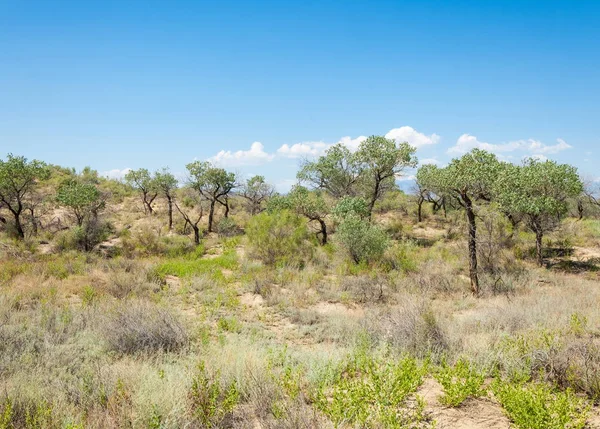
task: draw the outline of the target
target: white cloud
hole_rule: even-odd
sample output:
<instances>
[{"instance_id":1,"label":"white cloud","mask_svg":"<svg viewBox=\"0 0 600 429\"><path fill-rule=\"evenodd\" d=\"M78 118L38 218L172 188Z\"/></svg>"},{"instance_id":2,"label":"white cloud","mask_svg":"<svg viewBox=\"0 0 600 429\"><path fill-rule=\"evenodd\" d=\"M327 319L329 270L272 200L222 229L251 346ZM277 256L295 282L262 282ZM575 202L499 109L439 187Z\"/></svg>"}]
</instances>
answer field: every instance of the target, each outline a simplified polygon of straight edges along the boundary
<instances>
[{"instance_id":1,"label":"white cloud","mask_svg":"<svg viewBox=\"0 0 600 429\"><path fill-rule=\"evenodd\" d=\"M548 161L548 157L544 156L546 155L538 154L533 154L535 155L528 156L524 156L523 159L534 159L538 161L543 162Z\"/></svg>"},{"instance_id":2,"label":"white cloud","mask_svg":"<svg viewBox=\"0 0 600 429\"><path fill-rule=\"evenodd\" d=\"M395 140L398 142L408 142L412 146L418 148L427 145L437 144L440 140L440 136L436 134L426 135L417 131L409 126L404 126L399 128L395 128L389 131L385 136L386 138Z\"/></svg>"},{"instance_id":3,"label":"white cloud","mask_svg":"<svg viewBox=\"0 0 600 429\"><path fill-rule=\"evenodd\" d=\"M294 185L297 184L297 180L293 179L287 179L279 181L275 185L275 187L278 192L285 193L289 192Z\"/></svg>"},{"instance_id":4,"label":"white cloud","mask_svg":"<svg viewBox=\"0 0 600 429\"><path fill-rule=\"evenodd\" d=\"M115 169L107 171L101 173L101 176L106 177L110 179L114 179L119 180L123 179L126 174L130 171L131 171L131 168L127 168L123 169Z\"/></svg>"},{"instance_id":5,"label":"white cloud","mask_svg":"<svg viewBox=\"0 0 600 429\"><path fill-rule=\"evenodd\" d=\"M240 150L234 152L222 150L214 156L208 159L211 162L217 165L232 167L246 165L259 165L271 161L275 155L265 152L263 144L259 142L253 142L249 150L246 151Z\"/></svg>"},{"instance_id":6,"label":"white cloud","mask_svg":"<svg viewBox=\"0 0 600 429\"><path fill-rule=\"evenodd\" d=\"M354 139L353 139L349 136L345 136L340 139L338 143L340 143L347 147L353 152L357 150L359 146L363 141L367 139L367 137L365 136L360 136Z\"/></svg>"},{"instance_id":7,"label":"white cloud","mask_svg":"<svg viewBox=\"0 0 600 429\"><path fill-rule=\"evenodd\" d=\"M427 158L423 159L420 159L419 162L420 165L428 165L430 164L439 166L443 165L443 163L434 158Z\"/></svg>"},{"instance_id":8,"label":"white cloud","mask_svg":"<svg viewBox=\"0 0 600 429\"><path fill-rule=\"evenodd\" d=\"M538 140L530 139L523 139L501 144L492 144L478 140L477 137L467 134L463 134L458 139L456 145L448 149L448 153L464 154L475 148L481 149L498 154L516 151L520 151L527 152L531 154L555 154L564 150L573 148L562 139L557 139L557 144L551 145L547 145Z\"/></svg>"},{"instance_id":9,"label":"white cloud","mask_svg":"<svg viewBox=\"0 0 600 429\"><path fill-rule=\"evenodd\" d=\"M262 143L258 142L254 142L251 146L250 150L240 150L236 151L222 150L214 156L208 159L212 163L223 166L232 167L248 165L260 165L271 161L277 157L290 158L294 159L301 158L309 158L323 155L325 151L336 143L329 143L321 141L309 141L292 144L284 144L274 153L266 152ZM408 126L399 127L391 130L386 134L386 138L393 139L399 142L407 142L417 148L426 145L435 144L439 142L440 138L437 134L425 135ZM337 143L342 144L347 147L352 151L356 151L361 143L368 138L362 135L355 138L348 136L340 138Z\"/></svg>"},{"instance_id":10,"label":"white cloud","mask_svg":"<svg viewBox=\"0 0 600 429\"><path fill-rule=\"evenodd\" d=\"M284 157L288 158L292 158L313 157L322 155L328 147L332 146L324 142L304 142L302 143L297 143L292 145L284 144L277 150L277 154Z\"/></svg>"}]
</instances>

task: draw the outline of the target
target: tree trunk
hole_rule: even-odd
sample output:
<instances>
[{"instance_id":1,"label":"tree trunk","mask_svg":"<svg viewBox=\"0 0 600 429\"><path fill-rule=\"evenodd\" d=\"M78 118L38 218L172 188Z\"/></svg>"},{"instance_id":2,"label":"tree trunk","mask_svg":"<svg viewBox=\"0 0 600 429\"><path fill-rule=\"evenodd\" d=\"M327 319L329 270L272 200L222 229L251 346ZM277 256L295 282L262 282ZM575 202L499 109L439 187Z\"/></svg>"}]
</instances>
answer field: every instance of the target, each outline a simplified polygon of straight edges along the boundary
<instances>
[{"instance_id":1,"label":"tree trunk","mask_svg":"<svg viewBox=\"0 0 600 429\"><path fill-rule=\"evenodd\" d=\"M418 202L418 208L417 215L419 224L420 223L422 222L422 206L424 201L423 197L419 197Z\"/></svg>"},{"instance_id":2,"label":"tree trunk","mask_svg":"<svg viewBox=\"0 0 600 429\"><path fill-rule=\"evenodd\" d=\"M209 213L208 224L208 232L210 233L214 231L212 229L213 225L214 214L215 204L216 200L211 200Z\"/></svg>"},{"instance_id":3,"label":"tree trunk","mask_svg":"<svg viewBox=\"0 0 600 429\"><path fill-rule=\"evenodd\" d=\"M34 236L37 236L38 234L38 223L35 217L34 208L29 208L31 221L32 225L32 232Z\"/></svg>"},{"instance_id":4,"label":"tree trunk","mask_svg":"<svg viewBox=\"0 0 600 429\"><path fill-rule=\"evenodd\" d=\"M540 228L536 228L536 250L537 262L540 267L544 266L543 255L543 233Z\"/></svg>"},{"instance_id":5,"label":"tree trunk","mask_svg":"<svg viewBox=\"0 0 600 429\"><path fill-rule=\"evenodd\" d=\"M377 179L376 179L375 183L375 187L373 195L370 201L369 208L369 213L368 217L369 221L370 221L372 217L372 213L378 196L381 182L381 180Z\"/></svg>"},{"instance_id":6,"label":"tree trunk","mask_svg":"<svg viewBox=\"0 0 600 429\"><path fill-rule=\"evenodd\" d=\"M200 243L200 229L197 225L192 225L192 227L194 231L194 241L196 245L199 245Z\"/></svg>"},{"instance_id":7,"label":"tree trunk","mask_svg":"<svg viewBox=\"0 0 600 429\"><path fill-rule=\"evenodd\" d=\"M477 228L476 223L476 219L471 199L467 195L463 195L462 198L464 202L467 216L469 236L468 244L469 250L469 268L471 287L472 292L476 297L479 293L478 267L477 254L477 249L476 234Z\"/></svg>"},{"instance_id":8,"label":"tree trunk","mask_svg":"<svg viewBox=\"0 0 600 429\"><path fill-rule=\"evenodd\" d=\"M325 221L321 219L318 219L318 221L321 227L321 232L320 230L321 238L321 245L325 245L327 244L328 236L327 227Z\"/></svg>"},{"instance_id":9,"label":"tree trunk","mask_svg":"<svg viewBox=\"0 0 600 429\"><path fill-rule=\"evenodd\" d=\"M24 239L25 237L24 231L21 222L20 217L20 213L16 212L13 212L14 217L15 221L15 227L17 234L20 239Z\"/></svg>"},{"instance_id":10,"label":"tree trunk","mask_svg":"<svg viewBox=\"0 0 600 429\"><path fill-rule=\"evenodd\" d=\"M168 215L169 227L169 231L173 230L172 229L173 223L173 214L172 201L172 197L168 195L167 197L168 205Z\"/></svg>"},{"instance_id":11,"label":"tree trunk","mask_svg":"<svg viewBox=\"0 0 600 429\"><path fill-rule=\"evenodd\" d=\"M228 198L227 199L226 197L224 207L225 205L225 210L224 217L227 218L228 218L230 210L230 208Z\"/></svg>"},{"instance_id":12,"label":"tree trunk","mask_svg":"<svg viewBox=\"0 0 600 429\"><path fill-rule=\"evenodd\" d=\"M579 214L578 219L581 220L584 218L584 206L583 201L579 200L577 204L578 216Z\"/></svg>"}]
</instances>

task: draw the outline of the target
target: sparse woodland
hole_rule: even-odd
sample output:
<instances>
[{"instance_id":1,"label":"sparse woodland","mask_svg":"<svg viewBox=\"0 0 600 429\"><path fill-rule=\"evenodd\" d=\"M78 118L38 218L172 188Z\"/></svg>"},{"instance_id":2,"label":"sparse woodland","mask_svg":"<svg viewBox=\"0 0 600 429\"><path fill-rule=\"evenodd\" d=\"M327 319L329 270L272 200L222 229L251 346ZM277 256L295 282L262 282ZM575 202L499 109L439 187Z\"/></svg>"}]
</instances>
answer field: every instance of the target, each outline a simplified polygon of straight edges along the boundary
<instances>
[{"instance_id":1,"label":"sparse woodland","mask_svg":"<svg viewBox=\"0 0 600 429\"><path fill-rule=\"evenodd\" d=\"M282 195L262 176L244 178L204 161L186 165L187 178L179 181L170 170L131 170L122 181L105 179L89 167L80 172L11 154L0 160L0 428L476 428L600 428L600 187L583 180L573 166L531 159L515 166L477 148L442 167L427 164L418 168L413 192L401 192L395 181L418 166L414 147L372 135L354 152L340 144L299 166L296 186Z\"/></svg>"}]
</instances>

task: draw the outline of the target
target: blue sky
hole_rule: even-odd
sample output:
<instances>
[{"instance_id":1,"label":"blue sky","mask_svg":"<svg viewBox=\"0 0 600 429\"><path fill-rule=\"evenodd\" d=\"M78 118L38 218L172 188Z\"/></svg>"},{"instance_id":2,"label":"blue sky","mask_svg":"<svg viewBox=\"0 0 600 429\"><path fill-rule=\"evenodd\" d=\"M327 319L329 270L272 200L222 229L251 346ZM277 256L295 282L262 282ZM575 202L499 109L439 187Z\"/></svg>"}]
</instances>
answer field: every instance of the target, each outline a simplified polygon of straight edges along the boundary
<instances>
[{"instance_id":1,"label":"blue sky","mask_svg":"<svg viewBox=\"0 0 600 429\"><path fill-rule=\"evenodd\" d=\"M299 156L315 155L341 139L353 148L363 135L384 134L416 144L420 160L443 163L474 146L485 147L514 162L532 154L574 164L583 172L597 177L600 158L600 2L596 1L294 1L139 1L38 1L0 0L0 157L10 152L80 169L87 165L104 172L143 167L154 169L166 166L179 173L192 159L210 159L243 174L261 173L284 189L295 176Z\"/></svg>"}]
</instances>

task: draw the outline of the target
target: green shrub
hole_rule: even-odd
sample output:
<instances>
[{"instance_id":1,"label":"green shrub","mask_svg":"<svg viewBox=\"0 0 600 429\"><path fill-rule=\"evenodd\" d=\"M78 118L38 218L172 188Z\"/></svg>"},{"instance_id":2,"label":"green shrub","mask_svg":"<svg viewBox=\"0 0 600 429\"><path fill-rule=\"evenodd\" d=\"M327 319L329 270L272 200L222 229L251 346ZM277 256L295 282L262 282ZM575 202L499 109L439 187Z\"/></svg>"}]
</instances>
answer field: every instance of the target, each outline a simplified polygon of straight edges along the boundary
<instances>
[{"instance_id":1,"label":"green shrub","mask_svg":"<svg viewBox=\"0 0 600 429\"><path fill-rule=\"evenodd\" d=\"M339 201L336 206L332 210L332 214L338 223L340 223L349 216L357 216L363 219L369 217L369 205L363 198L344 196Z\"/></svg>"},{"instance_id":2,"label":"green shrub","mask_svg":"<svg viewBox=\"0 0 600 429\"><path fill-rule=\"evenodd\" d=\"M198 247L187 236L179 235L171 235L161 236L150 228L146 227L133 233L123 235L121 240L123 249L125 255L130 257L137 256L166 256L171 258L188 255L193 252L198 252Z\"/></svg>"},{"instance_id":3,"label":"green shrub","mask_svg":"<svg viewBox=\"0 0 600 429\"><path fill-rule=\"evenodd\" d=\"M302 264L310 257L312 248L307 241L309 236L306 221L300 217L287 210L284 210L272 213L261 213L250 220L246 229L251 255L268 265Z\"/></svg>"},{"instance_id":4,"label":"green shrub","mask_svg":"<svg viewBox=\"0 0 600 429\"><path fill-rule=\"evenodd\" d=\"M502 405L507 415L518 428L525 429L581 429L585 427L590 405L583 399L578 397L569 389L562 392L545 383L533 383L529 384L513 383L497 379L492 385L494 395Z\"/></svg>"},{"instance_id":5,"label":"green shrub","mask_svg":"<svg viewBox=\"0 0 600 429\"><path fill-rule=\"evenodd\" d=\"M358 264L362 262L372 262L381 258L389 245L389 240L386 234L381 229L367 221L357 216L351 215L344 219L337 229L337 236L339 241L349 254L353 261Z\"/></svg>"},{"instance_id":6,"label":"green shrub","mask_svg":"<svg viewBox=\"0 0 600 429\"><path fill-rule=\"evenodd\" d=\"M415 406L407 408L407 401L422 383L423 377L427 371L426 365L419 365L414 358L395 359L391 356L373 356L368 350L364 349L359 351L335 368L322 382L315 399L317 407L332 420L337 427L348 424L363 428L412 428L425 427L429 423L424 415L424 403L418 398Z\"/></svg>"},{"instance_id":7,"label":"green shrub","mask_svg":"<svg viewBox=\"0 0 600 429\"><path fill-rule=\"evenodd\" d=\"M418 272L417 254L418 250L418 246L411 241L402 241L387 249L385 257L385 263L391 268L399 271L408 273L411 272L415 273Z\"/></svg>"},{"instance_id":8,"label":"green shrub","mask_svg":"<svg viewBox=\"0 0 600 429\"><path fill-rule=\"evenodd\" d=\"M219 373L213 374L209 374L203 362L198 365L197 373L194 376L190 390L189 396L191 404L191 411L194 419L198 421L202 427L222 427L221 425L231 414L233 410L239 401L240 395L235 382L225 386L222 385Z\"/></svg>"},{"instance_id":9,"label":"green shrub","mask_svg":"<svg viewBox=\"0 0 600 429\"><path fill-rule=\"evenodd\" d=\"M240 230L236 223L229 217L225 218L225 217L218 221L216 227L216 231L219 237L232 237L239 234Z\"/></svg>"},{"instance_id":10,"label":"green shrub","mask_svg":"<svg viewBox=\"0 0 600 429\"><path fill-rule=\"evenodd\" d=\"M462 404L468 398L477 397L481 396L486 392L482 388L484 381L484 375L465 359L460 359L452 366L448 365L446 361L443 362L441 367L434 376L437 381L442 385L444 393L439 399L442 404L452 407L456 407Z\"/></svg>"},{"instance_id":11,"label":"green shrub","mask_svg":"<svg viewBox=\"0 0 600 429\"><path fill-rule=\"evenodd\" d=\"M87 221L81 226L76 226L66 231L63 231L56 236L55 243L56 248L60 251L76 250L91 251L100 243L108 238L114 231L114 226L110 223L94 219Z\"/></svg>"}]
</instances>

